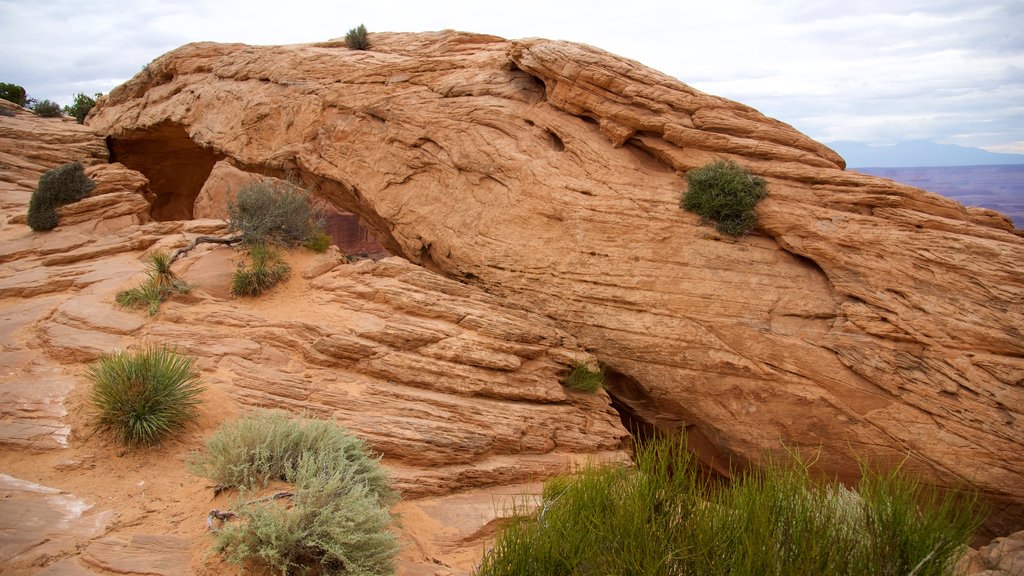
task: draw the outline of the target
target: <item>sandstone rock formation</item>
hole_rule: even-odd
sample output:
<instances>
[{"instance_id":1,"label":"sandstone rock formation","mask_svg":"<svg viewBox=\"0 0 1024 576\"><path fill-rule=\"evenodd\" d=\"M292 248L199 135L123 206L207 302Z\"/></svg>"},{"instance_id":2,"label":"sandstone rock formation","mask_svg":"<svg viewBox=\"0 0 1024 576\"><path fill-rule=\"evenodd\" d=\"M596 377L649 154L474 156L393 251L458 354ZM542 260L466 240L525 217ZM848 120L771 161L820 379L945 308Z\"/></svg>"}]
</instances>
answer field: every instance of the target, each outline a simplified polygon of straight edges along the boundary
<instances>
[{"instance_id":1,"label":"sandstone rock formation","mask_svg":"<svg viewBox=\"0 0 1024 576\"><path fill-rule=\"evenodd\" d=\"M988 527L1004 532L1024 526L1024 434L1021 430L1024 383L1024 240L1005 217L886 180L843 170L843 160L823 145L743 105L702 93L642 65L587 46L536 39L517 41L448 31L428 34L376 34L372 51L349 51L338 41L296 46L263 47L203 43L187 45L154 61L148 69L111 93L90 119L90 127L110 136L112 158L149 176L160 205L191 205L214 161L227 159L247 169L298 176L338 207L356 213L390 251L555 321L609 366L614 401L633 425L671 430L685 425L704 462L720 472L786 446L814 455L825 469L852 478L860 460L903 465L941 485L975 484L995 506ZM769 197L759 206L760 228L741 241L724 238L676 205L685 187L684 172L715 158L732 158L769 180ZM161 164L168 146L193 158L185 176Z\"/></svg>"}]
</instances>

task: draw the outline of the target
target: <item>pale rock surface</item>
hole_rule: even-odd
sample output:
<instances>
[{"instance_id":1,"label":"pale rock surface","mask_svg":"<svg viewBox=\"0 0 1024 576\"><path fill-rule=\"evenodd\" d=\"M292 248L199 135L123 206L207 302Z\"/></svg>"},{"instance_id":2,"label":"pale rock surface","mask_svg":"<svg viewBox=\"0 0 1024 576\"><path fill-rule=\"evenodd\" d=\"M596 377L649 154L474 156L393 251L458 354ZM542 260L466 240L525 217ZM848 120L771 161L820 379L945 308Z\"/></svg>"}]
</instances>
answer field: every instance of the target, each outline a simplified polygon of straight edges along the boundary
<instances>
[{"instance_id":1,"label":"pale rock surface","mask_svg":"<svg viewBox=\"0 0 1024 576\"><path fill-rule=\"evenodd\" d=\"M665 75L589 46L538 39L518 41L449 31L423 34L374 34L372 51L350 51L339 41L285 47L191 43L163 56L110 95L89 119L126 165L168 185L152 188L170 204L191 202L192 176L175 182L159 164L168 145L210 164L223 159L267 173L299 176L338 208L356 213L392 253L483 289L507 302L553 320L608 365L612 393L635 425L671 430L686 426L692 445L706 464L719 471L792 448L814 456L826 471L854 479L859 459L906 468L944 486L973 483L995 507L986 526L1000 534L1024 527L1024 337L1024 239L1005 217L894 182L843 170L843 160L828 148L746 106L703 93ZM687 171L716 158L734 159L767 179L770 196L759 205L760 226L752 236L728 239L678 207ZM330 358L335 345L373 345L339 334L322 340L316 352ZM377 377L416 365L393 353L387 365L369 366ZM345 287L351 275L331 273L318 282L325 294ZM491 394L495 391L473 377L459 381L458 393ZM427 347L436 357L461 358L454 341ZM492 355L490 367L512 360Z\"/></svg>"},{"instance_id":2,"label":"pale rock surface","mask_svg":"<svg viewBox=\"0 0 1024 576\"><path fill-rule=\"evenodd\" d=\"M193 218L228 219L228 204L234 201L239 189L248 184L260 181L264 176L257 174L243 171L233 166L226 160L221 160L215 164L194 202L193 211Z\"/></svg>"}]
</instances>

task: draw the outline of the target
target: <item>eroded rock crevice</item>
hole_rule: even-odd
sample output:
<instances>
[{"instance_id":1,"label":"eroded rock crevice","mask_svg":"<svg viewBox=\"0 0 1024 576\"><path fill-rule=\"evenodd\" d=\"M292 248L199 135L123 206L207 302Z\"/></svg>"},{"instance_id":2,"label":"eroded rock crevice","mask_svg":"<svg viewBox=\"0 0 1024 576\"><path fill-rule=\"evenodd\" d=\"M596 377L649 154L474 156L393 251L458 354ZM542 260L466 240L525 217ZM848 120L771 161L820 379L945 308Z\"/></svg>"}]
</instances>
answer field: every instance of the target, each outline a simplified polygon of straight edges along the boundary
<instances>
[{"instance_id":1,"label":"eroded rock crevice","mask_svg":"<svg viewBox=\"0 0 1024 576\"><path fill-rule=\"evenodd\" d=\"M190 138L182 125L171 122L164 122L147 130L132 132L116 137L107 137L107 144L111 162L118 162L145 175L149 180L151 190L156 196L150 214L155 221L192 220L194 203L217 161L223 159L224 155L208 148L201 147Z\"/></svg>"}]
</instances>

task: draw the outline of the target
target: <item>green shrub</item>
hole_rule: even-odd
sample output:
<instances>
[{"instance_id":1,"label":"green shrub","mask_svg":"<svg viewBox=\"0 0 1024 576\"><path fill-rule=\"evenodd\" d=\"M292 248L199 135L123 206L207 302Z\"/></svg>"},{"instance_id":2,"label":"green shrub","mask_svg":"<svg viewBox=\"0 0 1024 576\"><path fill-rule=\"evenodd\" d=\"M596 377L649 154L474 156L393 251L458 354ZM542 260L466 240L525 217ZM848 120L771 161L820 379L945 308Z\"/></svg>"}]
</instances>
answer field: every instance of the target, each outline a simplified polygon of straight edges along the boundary
<instances>
[{"instance_id":1,"label":"green shrub","mask_svg":"<svg viewBox=\"0 0 1024 576\"><path fill-rule=\"evenodd\" d=\"M265 180L244 186L239 190L235 201L228 204L230 230L241 233L244 244L278 244L288 247L298 246L323 230L324 214L312 205L308 192L295 185L280 181Z\"/></svg>"},{"instance_id":2,"label":"green shrub","mask_svg":"<svg viewBox=\"0 0 1024 576\"><path fill-rule=\"evenodd\" d=\"M319 253L325 252L332 244L331 238L323 230L319 231L305 242L304 246L309 249Z\"/></svg>"},{"instance_id":3,"label":"green shrub","mask_svg":"<svg viewBox=\"0 0 1024 576\"><path fill-rule=\"evenodd\" d=\"M0 83L0 98L14 103L23 107L27 104L27 97L25 89L22 86L10 83Z\"/></svg>"},{"instance_id":4,"label":"green shrub","mask_svg":"<svg viewBox=\"0 0 1024 576\"><path fill-rule=\"evenodd\" d=\"M717 160L700 168L687 172L688 188L681 201L681 207L696 213L707 220L716 221L719 232L733 236L740 236L756 225L755 205L767 195L765 181L732 161Z\"/></svg>"},{"instance_id":5,"label":"green shrub","mask_svg":"<svg viewBox=\"0 0 1024 576\"><path fill-rule=\"evenodd\" d=\"M34 113L42 117L62 117L63 115L60 105L50 100L45 99L35 103L32 109Z\"/></svg>"},{"instance_id":6,"label":"green shrub","mask_svg":"<svg viewBox=\"0 0 1024 576\"><path fill-rule=\"evenodd\" d=\"M129 446L157 444L169 435L182 429L197 418L198 395L204 390L199 381L199 373L193 358L181 355L165 347L150 347L137 352L121 351L101 358L88 368L87 377L92 383L91 401L99 430L111 433L119 441Z\"/></svg>"},{"instance_id":7,"label":"green shrub","mask_svg":"<svg viewBox=\"0 0 1024 576\"><path fill-rule=\"evenodd\" d=\"M346 46L351 49L358 50L366 50L370 48L370 45L365 25L361 24L359 26L348 31L345 37Z\"/></svg>"},{"instance_id":8,"label":"green shrub","mask_svg":"<svg viewBox=\"0 0 1024 576\"><path fill-rule=\"evenodd\" d=\"M229 561L241 564L252 562L265 565L280 574L303 572L322 574L391 574L398 547L396 537L389 529L391 518L386 508L397 500L386 472L361 441L333 422L292 418L282 412L261 411L223 425L207 443L205 452L194 459L190 466L193 472L217 482L219 488L237 487L245 491L233 507L241 521L226 525L220 533L216 548L225 553ZM273 480L284 480L295 487L292 507L283 506L279 500L246 500L246 493Z\"/></svg>"},{"instance_id":9,"label":"green shrub","mask_svg":"<svg viewBox=\"0 0 1024 576\"><path fill-rule=\"evenodd\" d=\"M240 265L233 275L232 284L232 294L239 296L257 296L289 277L291 269L283 259L283 254L279 249L268 247L262 244L252 244L250 248L250 263L248 267Z\"/></svg>"},{"instance_id":10,"label":"green shrub","mask_svg":"<svg viewBox=\"0 0 1024 576\"><path fill-rule=\"evenodd\" d=\"M96 102L95 98L99 98L101 94L97 93L94 98L87 96L82 93L78 93L74 98L74 103L70 106L64 106L64 112L68 115L73 116L79 124L84 123L84 120L91 109L95 106Z\"/></svg>"},{"instance_id":11,"label":"green shrub","mask_svg":"<svg viewBox=\"0 0 1024 576\"><path fill-rule=\"evenodd\" d=\"M585 392L594 393L598 391L603 387L604 373L601 367L595 371L585 364L581 363L575 363L572 369L564 384L571 388Z\"/></svg>"},{"instance_id":12,"label":"green shrub","mask_svg":"<svg viewBox=\"0 0 1024 576\"><path fill-rule=\"evenodd\" d=\"M119 292L115 298L116 302L123 307L139 308L146 307L151 316L156 314L161 303L176 293L183 294L189 292L191 287L177 276L171 269L170 255L163 251L154 251L148 255L150 269L147 280L141 285L135 288Z\"/></svg>"},{"instance_id":13,"label":"green shrub","mask_svg":"<svg viewBox=\"0 0 1024 576\"><path fill-rule=\"evenodd\" d=\"M768 464L764 469L738 474L730 484L712 483L702 474L681 440L655 440L638 450L636 467L589 467L577 475L555 479L545 486L539 511L507 524L477 570L480 576L512 575L697 574L858 575L895 574L949 574L982 517L976 506L976 494L941 493L896 473L884 475L867 471L855 493L837 482L816 481L807 466L797 461L789 465Z\"/></svg>"},{"instance_id":14,"label":"green shrub","mask_svg":"<svg viewBox=\"0 0 1024 576\"><path fill-rule=\"evenodd\" d=\"M95 186L91 179L86 176L82 164L78 162L72 162L48 171L40 177L37 189L33 193L30 199L27 218L28 225L34 230L39 231L50 230L56 227L59 222L58 207L67 204L75 202L87 197Z\"/></svg>"}]
</instances>

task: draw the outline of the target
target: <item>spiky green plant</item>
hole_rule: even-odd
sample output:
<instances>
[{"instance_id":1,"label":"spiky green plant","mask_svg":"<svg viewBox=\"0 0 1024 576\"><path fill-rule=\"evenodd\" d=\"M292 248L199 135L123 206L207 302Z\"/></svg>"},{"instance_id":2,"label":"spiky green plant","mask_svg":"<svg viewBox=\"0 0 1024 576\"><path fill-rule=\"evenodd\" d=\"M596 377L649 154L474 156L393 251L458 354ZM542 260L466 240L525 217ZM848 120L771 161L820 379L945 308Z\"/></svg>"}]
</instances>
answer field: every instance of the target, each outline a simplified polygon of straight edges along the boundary
<instances>
[{"instance_id":1,"label":"spiky green plant","mask_svg":"<svg viewBox=\"0 0 1024 576\"><path fill-rule=\"evenodd\" d=\"M290 268L284 260L281 250L261 244L255 244L250 246L250 262L248 266L240 265L233 275L232 284L232 293L239 296L257 296L289 277L290 273Z\"/></svg>"},{"instance_id":2,"label":"spiky green plant","mask_svg":"<svg viewBox=\"0 0 1024 576\"><path fill-rule=\"evenodd\" d=\"M118 293L114 299L120 306L137 308L146 307L151 316L158 312L160 304L176 293L183 294L189 292L191 287L174 273L171 269L171 256L166 252L158 250L148 254L149 268L146 281L141 285Z\"/></svg>"},{"instance_id":3,"label":"spiky green plant","mask_svg":"<svg viewBox=\"0 0 1024 576\"><path fill-rule=\"evenodd\" d=\"M193 472L217 482L219 488L241 488L242 492L232 509L242 518L223 527L215 547L232 562L261 564L280 574L298 573L372 575L393 573L393 559L398 549L396 538L389 528L391 521L387 506L398 500L386 472L361 441L334 422L296 418L280 411L260 411L224 425L210 438L203 453L196 456L190 466ZM272 480L282 480L295 486L291 507L283 506L279 500L248 499L250 492Z\"/></svg>"},{"instance_id":4,"label":"spiky green plant","mask_svg":"<svg viewBox=\"0 0 1024 576\"><path fill-rule=\"evenodd\" d=\"M157 444L170 435L183 429L197 418L198 412L199 396L204 389L199 380L199 373L194 359L165 347L148 347L137 351L119 351L101 358L89 366L86 375L93 385L90 398L98 428L128 446L145 446Z\"/></svg>"},{"instance_id":5,"label":"spiky green plant","mask_svg":"<svg viewBox=\"0 0 1024 576\"><path fill-rule=\"evenodd\" d=\"M700 168L687 172L688 189L682 198L680 204L682 208L696 213L706 219L717 223L717 229L724 234L735 236L743 236L757 223L755 205L767 195L765 180L753 175L745 168L730 160L717 160Z\"/></svg>"},{"instance_id":6,"label":"spiky green plant","mask_svg":"<svg viewBox=\"0 0 1024 576\"><path fill-rule=\"evenodd\" d=\"M599 367L596 371L589 366L582 363L575 363L572 369L564 384L571 388L585 392L594 393L598 391L603 387L604 381L604 375L603 368Z\"/></svg>"}]
</instances>

